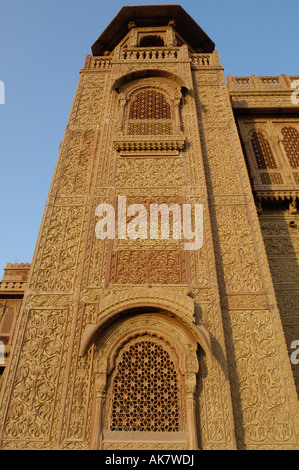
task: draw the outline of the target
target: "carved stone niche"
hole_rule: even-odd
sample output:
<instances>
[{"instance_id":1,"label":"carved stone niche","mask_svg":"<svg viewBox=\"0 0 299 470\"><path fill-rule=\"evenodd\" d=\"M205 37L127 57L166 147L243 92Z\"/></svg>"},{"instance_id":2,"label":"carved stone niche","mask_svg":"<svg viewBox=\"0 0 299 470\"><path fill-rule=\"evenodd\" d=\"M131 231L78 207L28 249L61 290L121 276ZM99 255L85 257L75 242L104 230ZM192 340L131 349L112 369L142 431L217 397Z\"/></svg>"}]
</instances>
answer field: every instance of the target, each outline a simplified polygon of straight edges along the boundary
<instances>
[{"instance_id":1,"label":"carved stone niche","mask_svg":"<svg viewBox=\"0 0 299 470\"><path fill-rule=\"evenodd\" d=\"M100 302L100 316L96 325L87 325L81 341L81 356L93 344L95 349L94 370L96 386L95 390L91 444L91 449L198 449L197 414L195 396L198 369L197 348L199 343L207 356L210 368L213 362L209 335L204 327L196 325L192 319L194 312L194 301L189 297L180 293L169 293L157 288L138 288L124 293L110 294Z\"/></svg>"},{"instance_id":2,"label":"carved stone niche","mask_svg":"<svg viewBox=\"0 0 299 470\"><path fill-rule=\"evenodd\" d=\"M131 80L122 84L118 90L120 110L116 136L115 137L115 148L119 151L124 150L182 150L185 140L182 130L180 112L180 106L182 94L180 85L175 81L168 78L156 76L158 77L143 77ZM140 145L136 147L136 142Z\"/></svg>"}]
</instances>

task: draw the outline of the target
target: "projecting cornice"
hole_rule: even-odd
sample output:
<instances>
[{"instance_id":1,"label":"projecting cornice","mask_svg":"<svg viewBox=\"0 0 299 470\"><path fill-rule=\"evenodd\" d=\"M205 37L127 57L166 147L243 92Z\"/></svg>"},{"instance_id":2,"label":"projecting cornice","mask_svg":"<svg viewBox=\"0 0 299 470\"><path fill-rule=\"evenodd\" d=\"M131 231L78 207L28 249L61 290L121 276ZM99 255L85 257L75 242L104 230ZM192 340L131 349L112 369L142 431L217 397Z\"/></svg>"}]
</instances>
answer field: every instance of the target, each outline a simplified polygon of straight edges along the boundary
<instances>
[{"instance_id":1,"label":"projecting cornice","mask_svg":"<svg viewBox=\"0 0 299 470\"><path fill-rule=\"evenodd\" d=\"M94 56L102 55L104 51L112 51L126 35L129 30L129 24L133 22L138 27L148 27L167 26L170 21L175 21L175 29L186 42L196 51L208 53L213 52L215 44L190 16L186 12L180 5L149 5L147 6L129 6L123 7L93 45L91 49Z\"/></svg>"}]
</instances>

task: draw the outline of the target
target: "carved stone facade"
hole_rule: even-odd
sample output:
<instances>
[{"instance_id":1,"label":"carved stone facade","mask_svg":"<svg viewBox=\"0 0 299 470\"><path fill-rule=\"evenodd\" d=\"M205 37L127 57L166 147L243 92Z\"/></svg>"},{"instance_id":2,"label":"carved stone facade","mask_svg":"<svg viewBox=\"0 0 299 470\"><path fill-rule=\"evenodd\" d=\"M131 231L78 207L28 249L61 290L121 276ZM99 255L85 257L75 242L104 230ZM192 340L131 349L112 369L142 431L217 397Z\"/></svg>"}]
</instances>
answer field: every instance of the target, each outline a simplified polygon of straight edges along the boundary
<instances>
[{"instance_id":1,"label":"carved stone facade","mask_svg":"<svg viewBox=\"0 0 299 470\"><path fill-rule=\"evenodd\" d=\"M19 319L22 302L27 285L27 283L30 267L29 263L16 264L7 263L2 281L0 281L0 391L2 384L2 376L10 359L12 345L17 323Z\"/></svg>"},{"instance_id":2,"label":"carved stone facade","mask_svg":"<svg viewBox=\"0 0 299 470\"><path fill-rule=\"evenodd\" d=\"M82 70L60 151L20 312L11 340L13 344L9 362L1 380L0 447L5 449L298 449L298 402L294 378L298 381L297 366L290 363L291 342L298 339L298 255L297 200L299 187L298 174L298 107L291 102L293 77L229 77L227 87L215 45L180 6L124 7L92 47L93 56L88 55ZM170 230L170 237L122 237L119 219L115 223L115 238L98 239L96 209L101 204L110 204L118 215L123 199L127 205L203 206L203 241L200 249L186 251L183 239L173 237L174 225ZM126 227L131 226L133 214L126 214ZM149 233L150 225L147 219L144 228Z\"/></svg>"}]
</instances>

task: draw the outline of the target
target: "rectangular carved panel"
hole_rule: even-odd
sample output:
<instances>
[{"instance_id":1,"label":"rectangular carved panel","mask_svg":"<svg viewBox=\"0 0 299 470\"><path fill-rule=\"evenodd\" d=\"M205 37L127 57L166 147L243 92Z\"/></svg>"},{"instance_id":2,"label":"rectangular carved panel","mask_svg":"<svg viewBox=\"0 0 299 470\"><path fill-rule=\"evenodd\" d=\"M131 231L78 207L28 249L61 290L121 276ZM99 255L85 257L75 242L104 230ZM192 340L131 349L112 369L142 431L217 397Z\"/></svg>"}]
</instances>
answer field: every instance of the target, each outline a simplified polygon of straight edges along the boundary
<instances>
[{"instance_id":1,"label":"rectangular carved panel","mask_svg":"<svg viewBox=\"0 0 299 470\"><path fill-rule=\"evenodd\" d=\"M61 361L67 322L67 309L34 309L29 311L29 316L22 347L22 351L18 364L12 387L12 392L5 423L4 432L4 439L14 439L48 441L50 437L54 411L58 380L61 372Z\"/></svg>"},{"instance_id":2,"label":"rectangular carved panel","mask_svg":"<svg viewBox=\"0 0 299 470\"><path fill-rule=\"evenodd\" d=\"M111 259L110 275L109 279L111 284L143 284L147 283L154 284L179 284L187 282L186 259L186 253L183 251L163 250L165 251L151 250L121 250L112 252Z\"/></svg>"},{"instance_id":3,"label":"rectangular carved panel","mask_svg":"<svg viewBox=\"0 0 299 470\"><path fill-rule=\"evenodd\" d=\"M299 231L298 224L299 220L298 215L289 216L278 212L274 215L264 212L260 217L261 225L272 278L275 287L276 297L279 309L289 355L290 357L294 350L291 346L294 341L298 340L299 336L299 321L298 317L299 307L299 268L298 264L299 252ZM298 395L299 393L299 370L298 365L292 363L292 368ZM297 222L291 226L290 221Z\"/></svg>"},{"instance_id":4,"label":"rectangular carved panel","mask_svg":"<svg viewBox=\"0 0 299 470\"><path fill-rule=\"evenodd\" d=\"M248 446L258 446L258 445L291 443L295 444L296 436L292 414L292 410L288 399L281 372L283 365L279 361L278 349L285 346L277 341L273 329L271 314L269 311L261 311L245 310L231 312L231 323L239 382L239 388L242 404L245 438Z\"/></svg>"},{"instance_id":5,"label":"rectangular carved panel","mask_svg":"<svg viewBox=\"0 0 299 470\"><path fill-rule=\"evenodd\" d=\"M63 149L63 155L65 152L64 165L61 174L61 178L59 184L59 195L64 195L62 196L84 194L88 190L93 160L97 138L97 132L93 130L89 130L87 131L74 131L71 133L69 143L67 147Z\"/></svg>"},{"instance_id":6,"label":"rectangular carved panel","mask_svg":"<svg viewBox=\"0 0 299 470\"><path fill-rule=\"evenodd\" d=\"M163 158L151 158L143 157L139 158L131 157L128 158L124 157L118 159L116 175L116 186L121 187L161 187L182 186L184 183L184 171L182 158L173 158L169 157Z\"/></svg>"},{"instance_id":7,"label":"rectangular carved panel","mask_svg":"<svg viewBox=\"0 0 299 470\"><path fill-rule=\"evenodd\" d=\"M258 292L263 288L259 267L258 258L256 253L252 231L246 212L246 206L223 206L216 209L217 215L219 236L226 288L228 292Z\"/></svg>"},{"instance_id":8,"label":"rectangular carved panel","mask_svg":"<svg viewBox=\"0 0 299 470\"><path fill-rule=\"evenodd\" d=\"M40 248L37 261L33 269L33 273L31 287L40 290L44 291L56 290L62 292L70 291L73 288L75 272L84 213L83 207L77 206L78 207L57 206L52 209L52 216L48 224L47 228L42 235Z\"/></svg>"}]
</instances>

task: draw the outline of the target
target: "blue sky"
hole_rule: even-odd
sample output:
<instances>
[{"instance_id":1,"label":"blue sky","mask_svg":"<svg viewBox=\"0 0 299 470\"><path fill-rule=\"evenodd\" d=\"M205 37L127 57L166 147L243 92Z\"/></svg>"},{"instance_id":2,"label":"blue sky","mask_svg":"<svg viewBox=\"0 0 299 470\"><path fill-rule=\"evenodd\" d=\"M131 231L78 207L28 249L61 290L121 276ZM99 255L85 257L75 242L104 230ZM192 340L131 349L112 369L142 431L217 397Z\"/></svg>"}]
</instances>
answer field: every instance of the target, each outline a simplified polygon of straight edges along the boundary
<instances>
[{"instance_id":1,"label":"blue sky","mask_svg":"<svg viewBox=\"0 0 299 470\"><path fill-rule=\"evenodd\" d=\"M79 69L83 67L85 56L90 53L90 47L122 7L126 5L157 4L168 2L150 0L124 3L120 1L86 0L0 0L0 79L5 85L5 104L0 104L0 205L0 280L6 263L31 262L53 173L79 76ZM299 75L299 25L299 0L253 0L249 1L235 0L174 0L168 3L181 5L194 19L215 43L226 75L246 76L251 75Z\"/></svg>"}]
</instances>

